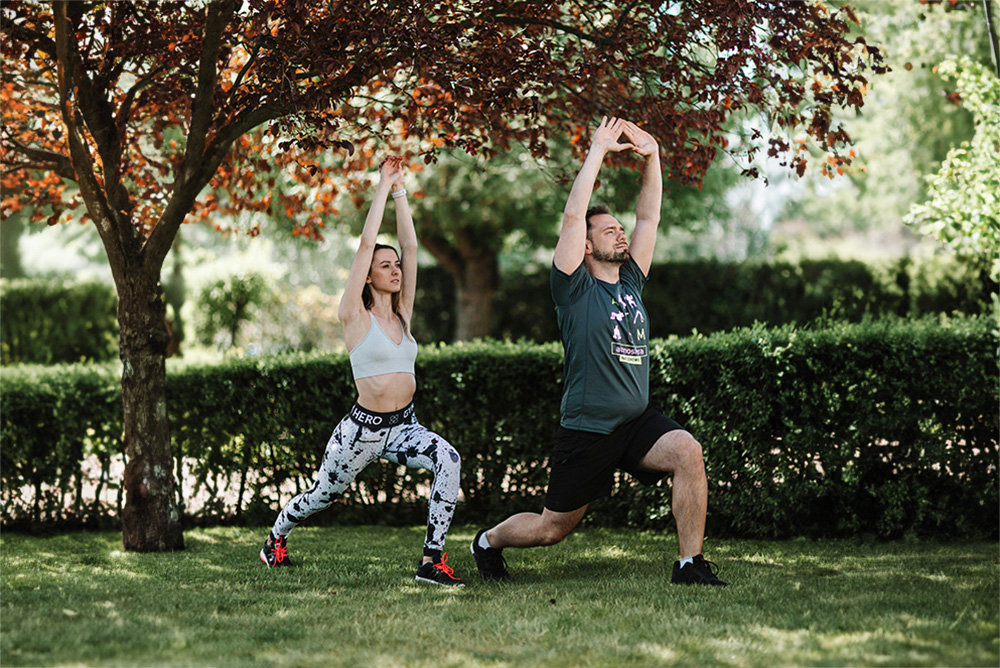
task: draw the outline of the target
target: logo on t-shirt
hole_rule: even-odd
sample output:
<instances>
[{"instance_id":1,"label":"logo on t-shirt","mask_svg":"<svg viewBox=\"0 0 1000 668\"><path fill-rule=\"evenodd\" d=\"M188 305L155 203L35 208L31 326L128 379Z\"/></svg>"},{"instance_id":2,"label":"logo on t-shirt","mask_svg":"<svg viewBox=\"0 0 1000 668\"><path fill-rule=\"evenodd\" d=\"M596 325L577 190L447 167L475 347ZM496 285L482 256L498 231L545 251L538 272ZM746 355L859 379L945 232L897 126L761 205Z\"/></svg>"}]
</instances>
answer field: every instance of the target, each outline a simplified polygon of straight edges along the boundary
<instances>
[{"instance_id":1,"label":"logo on t-shirt","mask_svg":"<svg viewBox=\"0 0 1000 668\"><path fill-rule=\"evenodd\" d=\"M647 356L647 351L646 346L634 346L612 343L612 354L618 357L619 361L626 364L642 365L642 358Z\"/></svg>"},{"instance_id":2,"label":"logo on t-shirt","mask_svg":"<svg viewBox=\"0 0 1000 668\"><path fill-rule=\"evenodd\" d=\"M612 355L617 357L621 363L636 365L642 365L642 358L647 356L647 346L639 342L646 340L645 318L636 299L631 295L627 293L623 295L619 294L611 303L612 309L608 317L614 322L612 333Z\"/></svg>"}]
</instances>

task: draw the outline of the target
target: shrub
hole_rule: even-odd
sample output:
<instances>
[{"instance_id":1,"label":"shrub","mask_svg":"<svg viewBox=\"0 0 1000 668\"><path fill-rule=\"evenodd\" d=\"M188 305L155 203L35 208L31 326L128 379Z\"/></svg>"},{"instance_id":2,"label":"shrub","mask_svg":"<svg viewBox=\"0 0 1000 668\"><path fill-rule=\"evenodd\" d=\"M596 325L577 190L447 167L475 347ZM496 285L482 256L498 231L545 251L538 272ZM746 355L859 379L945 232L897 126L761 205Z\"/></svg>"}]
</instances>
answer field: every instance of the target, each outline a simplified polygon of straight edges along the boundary
<instances>
[{"instance_id":1,"label":"shrub","mask_svg":"<svg viewBox=\"0 0 1000 668\"><path fill-rule=\"evenodd\" d=\"M237 346L237 338L242 325L254 318L264 300L266 280L261 276L252 273L246 275L240 274L221 279L203 289L198 297L197 306L201 318L197 328L199 342L205 345L215 344L221 349Z\"/></svg>"},{"instance_id":2,"label":"shrub","mask_svg":"<svg viewBox=\"0 0 1000 668\"><path fill-rule=\"evenodd\" d=\"M0 325L0 360L3 364L22 363L52 364L85 361L103 362L114 359L118 354L117 335L117 298L113 287L97 282L72 283L55 280L21 279L0 279L0 312L4 313Z\"/></svg>"},{"instance_id":3,"label":"shrub","mask_svg":"<svg viewBox=\"0 0 1000 668\"><path fill-rule=\"evenodd\" d=\"M839 260L806 260L798 264L723 263L709 259L653 266L642 300L654 317L655 334L661 336L719 332L760 322L773 326L793 323L802 325L826 316L852 322L883 315L917 317L936 313L974 315L987 313L998 285L989 278L988 267L944 257L917 260L903 259L873 264ZM549 288L548 269L504 277L494 304L492 336L512 340L559 341L559 334ZM446 271L438 267L422 269L413 331L421 343L452 339L455 320L454 287Z\"/></svg>"},{"instance_id":4,"label":"shrub","mask_svg":"<svg viewBox=\"0 0 1000 668\"><path fill-rule=\"evenodd\" d=\"M17 517L32 522L79 522L104 523L110 509L99 502L106 488L121 483L110 479L111 459L121 455L122 415L119 378L109 365L79 364L51 367L25 365L3 371L0 387L0 403L3 407L0 423L0 478L3 488L2 512L4 522ZM88 473L81 468L81 462L92 456L96 466ZM85 502L84 485L92 488Z\"/></svg>"},{"instance_id":5,"label":"shrub","mask_svg":"<svg viewBox=\"0 0 1000 668\"><path fill-rule=\"evenodd\" d=\"M769 329L760 324L723 334L654 340L651 350L651 396L703 443L710 482L709 532L719 534L763 537L868 535L885 538L912 535L995 537L998 531L998 385L996 348L989 317L962 319L884 320ZM356 397L347 354L299 354L237 359L215 366L187 367L168 373L168 403L183 513L188 522L271 522L282 504L311 483L330 432ZM418 358L417 414L422 423L448 439L464 457L460 521L490 522L521 510L540 510L548 474L547 459L557 427L562 379L562 353L558 344L480 342L447 346L425 346ZM12 527L60 517L61 507L96 508L101 505L80 497L80 456L111 458L120 455L119 394L113 372L101 367L2 369L3 523ZM369 467L328 512L315 515L309 522L422 522L427 473L382 462ZM663 529L671 524L669 483L644 488L621 476L614 497L593 503L586 522ZM42 490L33 509L24 499L31 489Z\"/></svg>"}]
</instances>

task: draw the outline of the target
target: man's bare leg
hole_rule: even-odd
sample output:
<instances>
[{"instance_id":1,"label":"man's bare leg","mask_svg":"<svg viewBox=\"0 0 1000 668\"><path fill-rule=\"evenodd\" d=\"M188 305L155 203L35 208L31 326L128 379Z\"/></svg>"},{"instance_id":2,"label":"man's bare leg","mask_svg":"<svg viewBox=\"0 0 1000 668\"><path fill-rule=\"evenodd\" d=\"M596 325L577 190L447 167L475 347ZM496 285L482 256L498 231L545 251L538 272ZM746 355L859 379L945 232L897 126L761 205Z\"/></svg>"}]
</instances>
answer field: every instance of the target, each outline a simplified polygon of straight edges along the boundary
<instances>
[{"instance_id":1,"label":"man's bare leg","mask_svg":"<svg viewBox=\"0 0 1000 668\"><path fill-rule=\"evenodd\" d=\"M700 443L685 430L673 430L662 435L640 462L640 469L672 473L672 509L677 526L681 559L701 554L703 544L707 509L707 481Z\"/></svg>"},{"instance_id":2,"label":"man's bare leg","mask_svg":"<svg viewBox=\"0 0 1000 668\"><path fill-rule=\"evenodd\" d=\"M587 508L586 505L576 510L568 512L559 512L543 509L541 514L525 512L513 515L485 533L492 549L502 549L506 547L518 547L522 548L551 545L559 542L573 530L582 518Z\"/></svg>"}]
</instances>

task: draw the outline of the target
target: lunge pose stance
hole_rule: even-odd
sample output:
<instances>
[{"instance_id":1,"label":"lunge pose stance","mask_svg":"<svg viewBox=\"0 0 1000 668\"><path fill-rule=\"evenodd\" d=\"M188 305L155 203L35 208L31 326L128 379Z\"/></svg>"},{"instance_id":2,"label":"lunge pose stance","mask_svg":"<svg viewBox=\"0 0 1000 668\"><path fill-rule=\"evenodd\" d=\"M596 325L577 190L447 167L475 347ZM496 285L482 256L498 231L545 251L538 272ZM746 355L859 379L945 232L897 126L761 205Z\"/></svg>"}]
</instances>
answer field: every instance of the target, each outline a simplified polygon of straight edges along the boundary
<instances>
[{"instance_id":1,"label":"lunge pose stance","mask_svg":"<svg viewBox=\"0 0 1000 668\"><path fill-rule=\"evenodd\" d=\"M576 527L591 501L611 493L614 471L625 470L644 484L655 484L669 473L673 475L672 507L678 529L681 559L673 564L672 583L724 585L701 554L707 505L707 483L700 443L649 400L648 314L640 297L652 260L660 213L662 182L658 144L651 135L625 119L603 119L595 132L589 153L572 187L565 209L551 273L551 286L565 353L561 424L551 458L551 472L543 512L513 515L493 528L479 531L471 546L481 577L503 581L511 580L502 551L505 547L530 547L557 544ZM635 229L629 245L622 226L603 206L588 209L596 178L607 152L633 150L645 158ZM623 133L628 142L618 143Z\"/></svg>"},{"instance_id":2,"label":"lunge pose stance","mask_svg":"<svg viewBox=\"0 0 1000 668\"><path fill-rule=\"evenodd\" d=\"M431 470L434 475L429 502L429 515L422 560L418 566L415 580L449 586L465 586L447 562L442 550L453 517L460 488L460 457L454 448L439 435L420 425L414 411L416 344L409 331L414 302L417 267L417 239L403 184L402 158L390 157L380 166L380 178L338 311L358 393L358 400L333 431L328 443L313 486L290 501L280 512L259 556L269 566L291 566L285 540L294 527L311 515L330 506L334 500L368 464L380 456L394 463ZM393 248L375 243L390 191L395 204L398 237L402 252L402 262Z\"/></svg>"}]
</instances>

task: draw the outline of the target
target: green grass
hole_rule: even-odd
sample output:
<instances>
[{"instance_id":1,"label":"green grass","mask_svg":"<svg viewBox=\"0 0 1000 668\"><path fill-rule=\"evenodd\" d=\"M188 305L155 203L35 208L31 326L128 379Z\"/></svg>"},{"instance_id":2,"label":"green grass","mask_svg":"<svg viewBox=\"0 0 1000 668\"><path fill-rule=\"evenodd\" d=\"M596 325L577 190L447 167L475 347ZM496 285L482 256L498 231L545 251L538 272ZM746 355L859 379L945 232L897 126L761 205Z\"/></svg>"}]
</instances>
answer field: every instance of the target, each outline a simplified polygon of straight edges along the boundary
<instances>
[{"instance_id":1,"label":"green grass","mask_svg":"<svg viewBox=\"0 0 1000 668\"><path fill-rule=\"evenodd\" d=\"M470 585L458 591L413 583L423 528L345 527L298 529L290 539L291 555L302 563L300 568L269 570L256 557L266 529L218 528L188 530L186 551L169 554L125 553L115 533L79 533L43 538L7 533L0 540L0 663L4 666L92 666L485 667L782 666L997 666L1000 662L1000 567L997 543L930 544L833 541L709 541L706 551L732 586L726 589L670 586L668 569L678 550L675 536L625 530L582 529L552 548L506 551L516 584L479 583L468 547L474 527L452 528L449 561Z\"/></svg>"}]
</instances>

